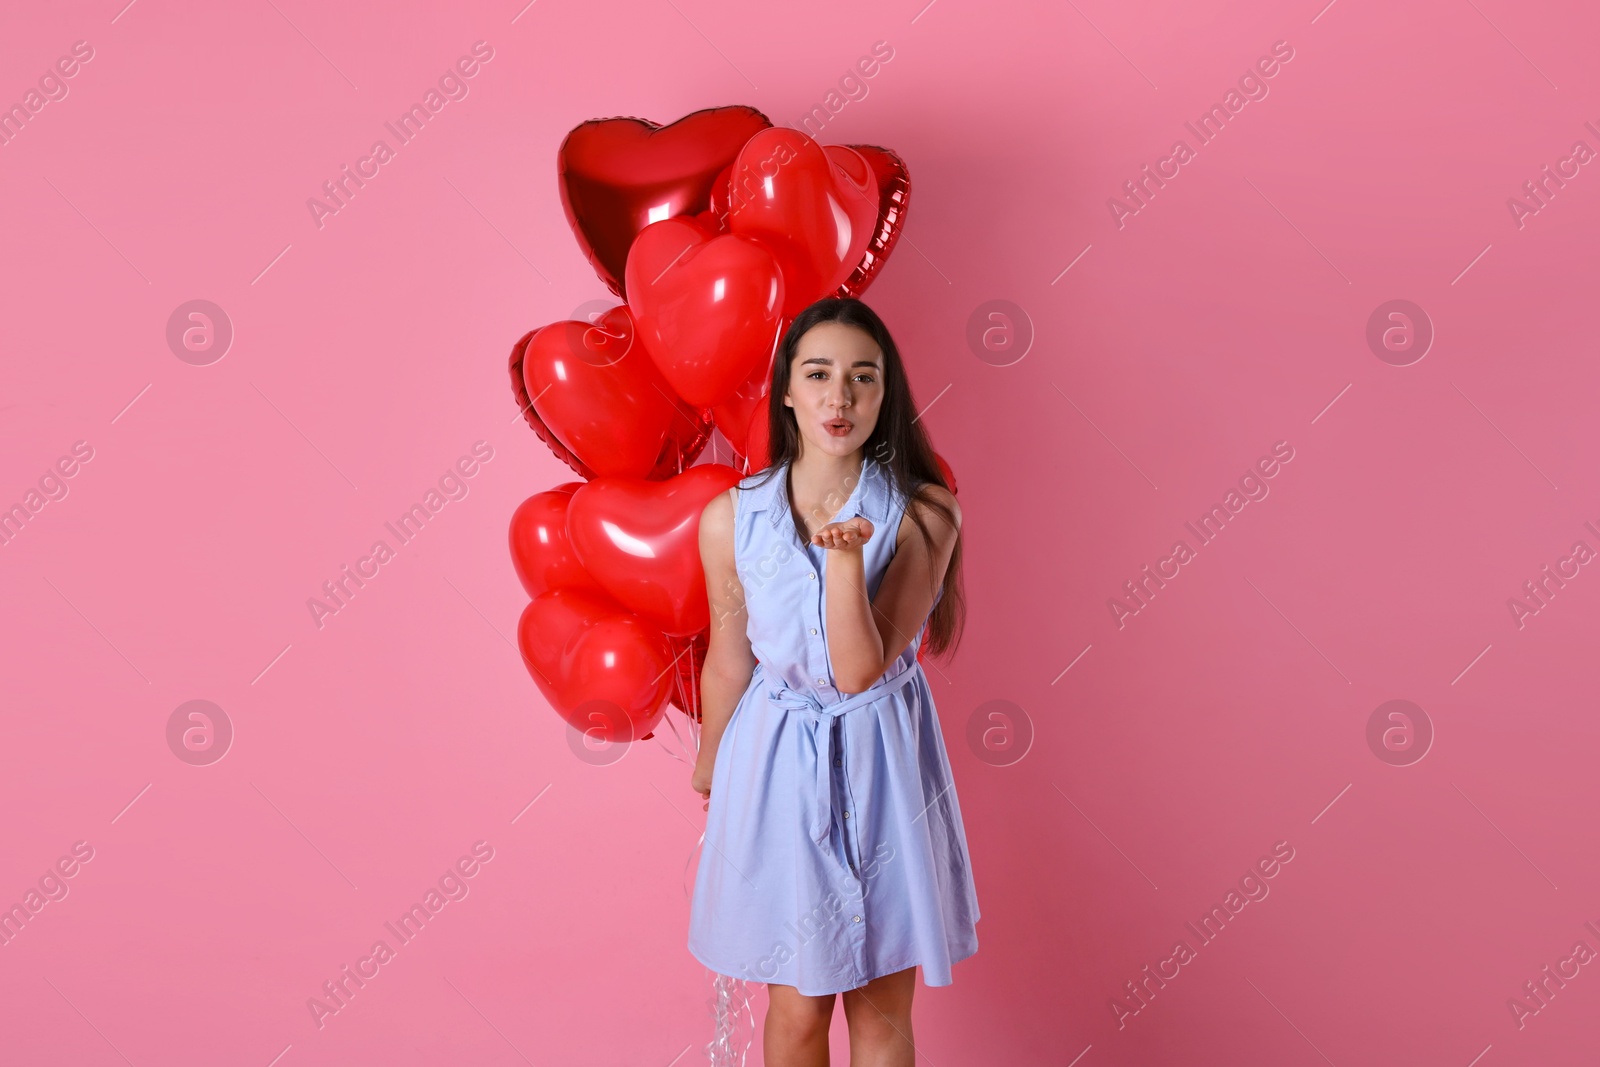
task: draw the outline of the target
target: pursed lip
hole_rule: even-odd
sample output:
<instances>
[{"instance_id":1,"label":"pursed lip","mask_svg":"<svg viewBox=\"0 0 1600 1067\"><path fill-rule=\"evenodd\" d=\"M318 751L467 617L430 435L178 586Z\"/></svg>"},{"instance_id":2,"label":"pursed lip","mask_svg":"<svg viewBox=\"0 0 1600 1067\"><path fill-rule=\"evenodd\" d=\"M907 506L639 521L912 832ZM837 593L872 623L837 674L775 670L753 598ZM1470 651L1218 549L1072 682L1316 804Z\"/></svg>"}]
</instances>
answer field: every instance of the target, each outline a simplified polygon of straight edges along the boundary
<instances>
[{"instance_id":1,"label":"pursed lip","mask_svg":"<svg viewBox=\"0 0 1600 1067\"><path fill-rule=\"evenodd\" d=\"M854 425L852 421L844 418L836 418L825 421L824 425L828 427L842 426L847 429L851 429Z\"/></svg>"}]
</instances>

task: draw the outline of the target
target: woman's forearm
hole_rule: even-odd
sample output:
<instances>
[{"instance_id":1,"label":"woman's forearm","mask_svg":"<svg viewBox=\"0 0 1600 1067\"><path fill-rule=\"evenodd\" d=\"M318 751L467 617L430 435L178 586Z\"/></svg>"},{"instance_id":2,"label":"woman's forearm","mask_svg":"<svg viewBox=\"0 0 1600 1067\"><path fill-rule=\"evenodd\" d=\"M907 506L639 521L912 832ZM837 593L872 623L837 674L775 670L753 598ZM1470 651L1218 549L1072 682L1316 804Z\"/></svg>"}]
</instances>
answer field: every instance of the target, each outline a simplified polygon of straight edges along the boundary
<instances>
[{"instance_id":1,"label":"woman's forearm","mask_svg":"<svg viewBox=\"0 0 1600 1067\"><path fill-rule=\"evenodd\" d=\"M883 672L883 644L873 616L873 606L867 594L864 561L864 548L830 550L826 575L826 626L828 654L836 685L845 692L856 692L868 688Z\"/></svg>"},{"instance_id":2,"label":"woman's forearm","mask_svg":"<svg viewBox=\"0 0 1600 1067\"><path fill-rule=\"evenodd\" d=\"M701 708L702 716L698 758L709 764L713 762L721 737L753 675L753 670L741 679L729 676L708 666L701 674Z\"/></svg>"}]
</instances>

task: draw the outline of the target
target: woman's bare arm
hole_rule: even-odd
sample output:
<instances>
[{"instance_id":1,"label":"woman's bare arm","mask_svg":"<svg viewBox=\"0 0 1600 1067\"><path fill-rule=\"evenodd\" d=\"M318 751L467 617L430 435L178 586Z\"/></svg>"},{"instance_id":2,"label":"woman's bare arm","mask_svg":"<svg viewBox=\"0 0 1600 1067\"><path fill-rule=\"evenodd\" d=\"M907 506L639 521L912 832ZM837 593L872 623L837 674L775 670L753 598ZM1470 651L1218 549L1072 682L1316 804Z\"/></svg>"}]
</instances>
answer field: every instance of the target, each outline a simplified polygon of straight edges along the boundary
<instances>
[{"instance_id":1,"label":"woman's bare arm","mask_svg":"<svg viewBox=\"0 0 1600 1067\"><path fill-rule=\"evenodd\" d=\"M733 712L753 676L756 660L747 633L747 607L734 559L734 505L732 489L713 498L702 512L698 534L701 560L706 579L710 616L708 649L701 677L702 720L696 772L704 770L704 794L709 796L709 776L720 740Z\"/></svg>"},{"instance_id":2,"label":"woman's bare arm","mask_svg":"<svg viewBox=\"0 0 1600 1067\"><path fill-rule=\"evenodd\" d=\"M956 523L952 526L939 512L917 500L911 503L931 532L933 543L930 551L908 511L898 531L873 531L873 537L897 536L897 548L872 601L866 597L863 542L852 548L833 548L827 571L827 624L829 658L838 688L845 693L861 692L876 682L912 641L932 607L954 551L962 515L952 493L940 486L931 484L923 491L951 509ZM860 521L854 519L829 526L843 526Z\"/></svg>"}]
</instances>

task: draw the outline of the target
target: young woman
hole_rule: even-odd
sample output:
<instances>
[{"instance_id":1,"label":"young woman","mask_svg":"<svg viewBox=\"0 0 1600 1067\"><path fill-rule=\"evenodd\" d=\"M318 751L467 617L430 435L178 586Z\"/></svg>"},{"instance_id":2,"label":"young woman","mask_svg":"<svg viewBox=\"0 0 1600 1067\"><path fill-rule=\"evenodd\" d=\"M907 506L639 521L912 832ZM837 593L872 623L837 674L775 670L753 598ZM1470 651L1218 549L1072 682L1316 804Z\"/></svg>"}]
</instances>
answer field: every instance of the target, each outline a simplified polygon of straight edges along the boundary
<instances>
[{"instance_id":1,"label":"young woman","mask_svg":"<svg viewBox=\"0 0 1600 1067\"><path fill-rule=\"evenodd\" d=\"M959 806L929 683L916 657L925 627L930 655L949 652L961 628L959 512L917 416L900 354L881 319L860 300L830 297L809 306L792 323L775 358L769 405L769 465L706 505L698 538L713 619L702 679L702 730L691 786L705 798L707 826L692 904L689 950L712 971L769 985L763 1052L770 1067L825 1067L835 995L843 993L853 1067L913 1067L911 1004L918 964L929 987L951 984L951 965L975 953L979 914Z\"/></svg>"}]
</instances>

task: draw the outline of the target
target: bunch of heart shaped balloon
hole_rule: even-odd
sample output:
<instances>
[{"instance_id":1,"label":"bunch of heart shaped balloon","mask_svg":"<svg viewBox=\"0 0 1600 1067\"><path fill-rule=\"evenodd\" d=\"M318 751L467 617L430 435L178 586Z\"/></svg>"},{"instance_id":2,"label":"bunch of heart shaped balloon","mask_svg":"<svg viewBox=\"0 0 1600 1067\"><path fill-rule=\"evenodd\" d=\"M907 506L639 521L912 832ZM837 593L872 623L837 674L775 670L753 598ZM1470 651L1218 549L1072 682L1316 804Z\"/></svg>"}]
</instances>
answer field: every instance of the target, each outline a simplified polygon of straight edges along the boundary
<instances>
[{"instance_id":1,"label":"bunch of heart shaped balloon","mask_svg":"<svg viewBox=\"0 0 1600 1067\"><path fill-rule=\"evenodd\" d=\"M709 500L767 464L767 409L773 358L791 320L824 295L858 296L881 269L904 224L910 188L906 167L894 153L871 145L821 146L801 131L773 126L761 112L737 105L700 111L665 126L630 117L588 121L569 132L557 154L560 189L567 218L593 269L623 302L588 321L560 321L521 336L509 357L514 396L537 436L582 478L533 495L517 508L510 525L510 549L516 571L531 600L521 617L518 637L523 660L546 698L567 722L596 740L621 743L649 737L671 703L698 722L699 685L711 620L698 546L698 519ZM717 429L735 454L735 464L695 463Z\"/></svg>"}]
</instances>

